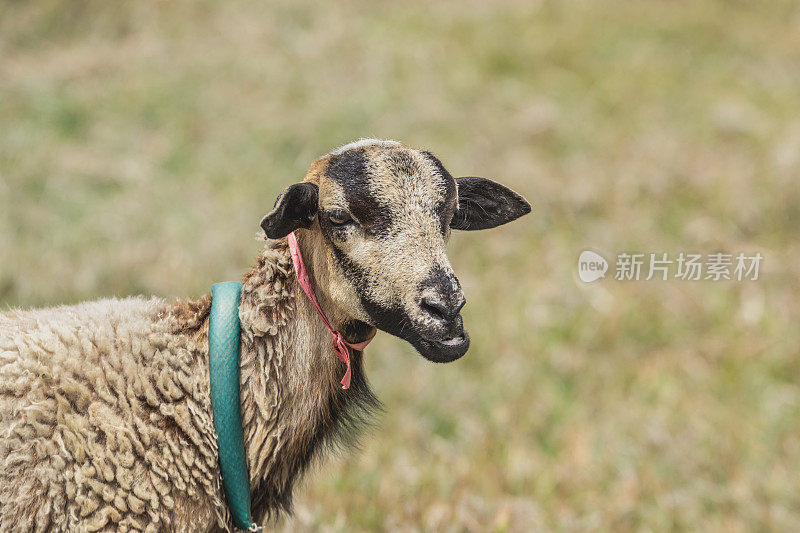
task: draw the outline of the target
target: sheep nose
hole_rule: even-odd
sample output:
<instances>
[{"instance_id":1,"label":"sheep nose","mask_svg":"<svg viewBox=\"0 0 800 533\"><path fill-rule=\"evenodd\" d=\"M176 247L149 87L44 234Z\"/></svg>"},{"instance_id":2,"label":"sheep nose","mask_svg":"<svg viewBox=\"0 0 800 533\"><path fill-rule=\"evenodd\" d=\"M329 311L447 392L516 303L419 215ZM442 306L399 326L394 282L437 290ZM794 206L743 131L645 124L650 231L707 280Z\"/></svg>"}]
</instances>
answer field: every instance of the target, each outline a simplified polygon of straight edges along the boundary
<instances>
[{"instance_id":1,"label":"sheep nose","mask_svg":"<svg viewBox=\"0 0 800 533\"><path fill-rule=\"evenodd\" d=\"M426 296L421 299L420 304L423 310L434 318L437 322L451 322L456 318L466 302L465 298L462 295L453 301L449 302L435 296Z\"/></svg>"}]
</instances>

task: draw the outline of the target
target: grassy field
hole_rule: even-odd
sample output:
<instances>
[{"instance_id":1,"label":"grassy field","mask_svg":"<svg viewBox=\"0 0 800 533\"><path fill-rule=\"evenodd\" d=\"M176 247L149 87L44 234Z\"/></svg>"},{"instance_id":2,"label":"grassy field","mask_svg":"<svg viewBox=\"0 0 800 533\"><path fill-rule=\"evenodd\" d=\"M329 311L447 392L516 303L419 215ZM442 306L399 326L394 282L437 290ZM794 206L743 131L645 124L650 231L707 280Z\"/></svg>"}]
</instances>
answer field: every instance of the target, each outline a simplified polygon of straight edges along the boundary
<instances>
[{"instance_id":1,"label":"grassy field","mask_svg":"<svg viewBox=\"0 0 800 533\"><path fill-rule=\"evenodd\" d=\"M501 229L453 235L450 257L468 296L465 318L474 342L467 357L446 367L426 363L400 340L380 335L368 352L368 374L386 409L378 429L364 439L363 449L318 466L298 492L296 515L278 526L288 530L563 531L799 531L800 520L800 10L795 2L435 2L310 2L0 0L0 306L47 306L112 295L200 296L216 281L238 278L255 260L259 220L282 188L301 177L315 156L363 135L397 139L436 152L454 174L491 176L523 193L535 207L532 215ZM576 278L577 256L587 247L613 258L619 251L763 253L760 280L747 282L603 280L587 286Z\"/></svg>"}]
</instances>

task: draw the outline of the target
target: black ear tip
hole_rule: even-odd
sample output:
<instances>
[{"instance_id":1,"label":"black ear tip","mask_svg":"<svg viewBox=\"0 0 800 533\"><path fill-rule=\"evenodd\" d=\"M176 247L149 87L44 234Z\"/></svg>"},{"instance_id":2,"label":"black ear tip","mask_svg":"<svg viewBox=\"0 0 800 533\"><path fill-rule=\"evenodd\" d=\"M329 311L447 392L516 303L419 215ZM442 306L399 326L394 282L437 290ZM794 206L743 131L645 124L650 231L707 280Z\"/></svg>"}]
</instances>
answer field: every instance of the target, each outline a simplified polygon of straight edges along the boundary
<instances>
[{"instance_id":1,"label":"black ear tip","mask_svg":"<svg viewBox=\"0 0 800 533\"><path fill-rule=\"evenodd\" d=\"M528 214L532 211L531 205L523 198L519 196L519 201L517 205L513 208L511 213L509 213L509 219L506 221L509 222L518 219Z\"/></svg>"},{"instance_id":2,"label":"black ear tip","mask_svg":"<svg viewBox=\"0 0 800 533\"><path fill-rule=\"evenodd\" d=\"M264 216L260 222L260 226L264 231L264 232L268 234L271 225L270 222L270 216L272 213L271 211L270 213Z\"/></svg>"},{"instance_id":3,"label":"black ear tip","mask_svg":"<svg viewBox=\"0 0 800 533\"><path fill-rule=\"evenodd\" d=\"M524 215L528 214L532 211L532 207L530 203L524 198L520 196L521 208L521 216Z\"/></svg>"},{"instance_id":4,"label":"black ear tip","mask_svg":"<svg viewBox=\"0 0 800 533\"><path fill-rule=\"evenodd\" d=\"M530 203L521 195L510 189L506 188L511 200L511 204L517 204L513 206L514 211L516 211L515 219L528 214L532 211L532 207Z\"/></svg>"},{"instance_id":5,"label":"black ear tip","mask_svg":"<svg viewBox=\"0 0 800 533\"><path fill-rule=\"evenodd\" d=\"M268 214L260 221L260 226L263 230L268 238L273 239L277 239L281 237L276 226L276 218L273 216L275 212L274 210Z\"/></svg>"}]
</instances>

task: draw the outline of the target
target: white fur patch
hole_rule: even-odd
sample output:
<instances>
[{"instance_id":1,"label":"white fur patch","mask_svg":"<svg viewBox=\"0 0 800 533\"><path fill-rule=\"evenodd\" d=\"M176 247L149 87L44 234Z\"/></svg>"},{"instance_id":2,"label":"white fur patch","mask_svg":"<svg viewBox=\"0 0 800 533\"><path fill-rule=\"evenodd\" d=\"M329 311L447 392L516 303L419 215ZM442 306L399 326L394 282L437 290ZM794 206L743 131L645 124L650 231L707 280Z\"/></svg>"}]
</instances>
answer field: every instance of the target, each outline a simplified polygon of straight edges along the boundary
<instances>
[{"instance_id":1,"label":"white fur patch","mask_svg":"<svg viewBox=\"0 0 800 533\"><path fill-rule=\"evenodd\" d=\"M401 146L400 142L392 140L386 140L366 138L362 138L358 140L350 143L348 143L328 153L332 155L339 155L353 149L356 149L371 146L392 147Z\"/></svg>"}]
</instances>

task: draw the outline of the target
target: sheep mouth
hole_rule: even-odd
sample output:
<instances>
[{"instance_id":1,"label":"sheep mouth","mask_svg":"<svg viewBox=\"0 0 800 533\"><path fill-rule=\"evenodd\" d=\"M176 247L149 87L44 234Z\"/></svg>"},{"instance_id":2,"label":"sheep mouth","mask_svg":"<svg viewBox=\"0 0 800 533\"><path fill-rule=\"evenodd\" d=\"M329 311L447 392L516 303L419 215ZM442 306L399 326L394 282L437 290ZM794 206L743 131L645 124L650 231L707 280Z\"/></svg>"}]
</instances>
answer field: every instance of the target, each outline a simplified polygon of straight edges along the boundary
<instances>
[{"instance_id":1,"label":"sheep mouth","mask_svg":"<svg viewBox=\"0 0 800 533\"><path fill-rule=\"evenodd\" d=\"M458 336L442 339L428 339L421 337L415 342L411 341L414 346L421 355L432 362L443 363L455 361L463 356L469 348L470 340L466 331L462 331Z\"/></svg>"},{"instance_id":2,"label":"sheep mouth","mask_svg":"<svg viewBox=\"0 0 800 533\"><path fill-rule=\"evenodd\" d=\"M465 340L464 335L459 335L459 336L441 340L437 342L443 345L452 347L461 345Z\"/></svg>"}]
</instances>

